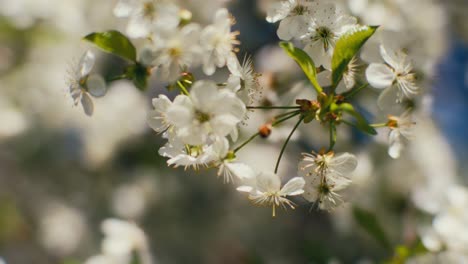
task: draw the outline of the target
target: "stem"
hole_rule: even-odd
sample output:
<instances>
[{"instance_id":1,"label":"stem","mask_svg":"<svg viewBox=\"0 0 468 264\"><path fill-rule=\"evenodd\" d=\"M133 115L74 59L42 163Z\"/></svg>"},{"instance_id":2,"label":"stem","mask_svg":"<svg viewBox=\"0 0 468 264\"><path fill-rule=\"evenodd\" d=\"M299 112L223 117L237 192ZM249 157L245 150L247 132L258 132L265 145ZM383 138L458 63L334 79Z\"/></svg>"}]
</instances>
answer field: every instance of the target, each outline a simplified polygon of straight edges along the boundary
<instances>
[{"instance_id":1,"label":"stem","mask_svg":"<svg viewBox=\"0 0 468 264\"><path fill-rule=\"evenodd\" d=\"M266 110L271 109L298 109L301 107L299 106L247 106L247 109L268 109Z\"/></svg>"},{"instance_id":2,"label":"stem","mask_svg":"<svg viewBox=\"0 0 468 264\"><path fill-rule=\"evenodd\" d=\"M296 110L294 111L288 112L281 114L278 115L273 118L276 120L283 117L287 116L291 114L299 114L300 112L300 110Z\"/></svg>"},{"instance_id":3,"label":"stem","mask_svg":"<svg viewBox=\"0 0 468 264\"><path fill-rule=\"evenodd\" d=\"M182 81L177 81L177 83L183 94L187 95L188 97L189 93L185 87L181 82Z\"/></svg>"},{"instance_id":4,"label":"stem","mask_svg":"<svg viewBox=\"0 0 468 264\"><path fill-rule=\"evenodd\" d=\"M380 128L387 127L388 125L388 123L380 123L376 124L369 124L370 127L376 128Z\"/></svg>"},{"instance_id":5,"label":"stem","mask_svg":"<svg viewBox=\"0 0 468 264\"><path fill-rule=\"evenodd\" d=\"M119 80L126 79L128 78L126 74L121 74L123 75L119 75L111 77L107 79L106 78L106 82L111 82Z\"/></svg>"},{"instance_id":6,"label":"stem","mask_svg":"<svg viewBox=\"0 0 468 264\"><path fill-rule=\"evenodd\" d=\"M274 172L276 174L278 170L279 166L281 160L287 145L289 143L290 139L301 123L303 121L304 117L303 115L296 124L295 126L287 138L282 148L276 164Z\"/></svg>"},{"instance_id":7,"label":"stem","mask_svg":"<svg viewBox=\"0 0 468 264\"><path fill-rule=\"evenodd\" d=\"M332 151L336 143L337 139L337 131L336 126L334 122L330 122L330 146L328 152Z\"/></svg>"},{"instance_id":8,"label":"stem","mask_svg":"<svg viewBox=\"0 0 468 264\"><path fill-rule=\"evenodd\" d=\"M245 146L258 136L260 135L260 132L257 132L248 139L238 147L236 149L235 148L233 152L236 153Z\"/></svg>"},{"instance_id":9,"label":"stem","mask_svg":"<svg viewBox=\"0 0 468 264\"><path fill-rule=\"evenodd\" d=\"M294 112L287 113L290 114L290 115L280 119L272 123L272 127L274 127L294 117L300 113L300 111L296 111ZM254 134L233 151L235 153L236 153L245 146L253 140L258 136L260 135L260 132L258 132Z\"/></svg>"},{"instance_id":10,"label":"stem","mask_svg":"<svg viewBox=\"0 0 468 264\"><path fill-rule=\"evenodd\" d=\"M349 99L356 95L358 93L369 85L368 83L365 84L355 89L343 94L343 96L347 99Z\"/></svg>"}]
</instances>

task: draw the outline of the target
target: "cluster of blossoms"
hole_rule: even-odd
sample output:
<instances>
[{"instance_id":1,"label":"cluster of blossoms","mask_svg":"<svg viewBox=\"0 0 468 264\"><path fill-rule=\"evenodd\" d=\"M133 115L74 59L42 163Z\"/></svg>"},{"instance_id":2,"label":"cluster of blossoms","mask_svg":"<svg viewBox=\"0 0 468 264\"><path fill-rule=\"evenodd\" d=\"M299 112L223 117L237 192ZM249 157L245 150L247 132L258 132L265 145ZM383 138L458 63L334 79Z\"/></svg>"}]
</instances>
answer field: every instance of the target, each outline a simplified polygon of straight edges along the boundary
<instances>
[{"instance_id":1,"label":"cluster of blossoms","mask_svg":"<svg viewBox=\"0 0 468 264\"><path fill-rule=\"evenodd\" d=\"M170 0L120 0L114 10L115 16L128 19L126 33L130 39L138 39L144 44L138 54L132 43L124 34L114 31L92 34L85 38L104 50L120 56L133 62L123 74L107 81L126 79L132 80L138 88L145 88L147 79L153 72L159 80L168 83L169 90L177 90L181 93L174 98L161 94L152 99L153 108L148 115L148 124L168 142L158 150L160 155L167 158L169 166L195 169L214 168L226 183L235 182L238 186L237 191L249 193L249 199L258 204L272 206L274 216L278 207L296 207L289 197L300 195L324 210L331 210L346 201L342 193L352 182L349 176L357 166L357 158L349 153L335 153L334 148L337 141L337 127L343 123L373 135L377 134L376 128L389 127L389 156L398 158L405 144L404 139L411 139L411 128L413 124L410 107L399 116L389 115L388 120L381 124L369 124L353 105L351 98L369 85L384 90L376 103L384 110L397 105L403 106L419 92L411 65L403 51L388 50L382 43L380 50L384 63L371 63L365 72L368 83L361 83L357 78L361 70L359 50L378 28L359 25L356 18L345 14L332 3L320 0L295 0L281 1L272 5L266 18L270 23L279 22L278 35L284 41L294 40L303 45L303 50L288 42L282 42L281 46L301 67L316 91L316 98L296 99L296 105L290 106L261 105L261 91L251 59L246 59L241 64L236 56L239 33L231 30L234 20L226 9L220 9L215 13L212 24L204 26L192 21L191 13ZM304 153L299 163L297 175L283 185L277 170L285 149L293 134L300 125L314 121L330 129L329 149L310 154ZM268 137L274 127L292 118L299 118L284 144L273 171L258 171L250 164L239 162L237 156L242 148L257 137ZM94 62L94 54L87 52L72 75L70 91L75 103L81 102L87 114L91 114L93 109L90 96L99 97L106 93L106 81L98 75L91 73ZM260 130L245 141L240 141L240 127L254 110L279 110L289 110L260 125ZM205 76L211 76L220 68L228 68L230 75L221 83L206 79L197 80L193 71L200 67ZM327 76L329 84L321 86L317 78L318 73ZM356 118L356 122L347 121L346 115Z\"/></svg>"},{"instance_id":2,"label":"cluster of blossoms","mask_svg":"<svg viewBox=\"0 0 468 264\"><path fill-rule=\"evenodd\" d=\"M149 246L145 234L136 224L122 220L111 218L103 221L101 225L101 229L105 236L101 244L102 252L98 255L90 257L84 264L120 264L133 263L152 264L153 262L152 257L149 251Z\"/></svg>"}]
</instances>

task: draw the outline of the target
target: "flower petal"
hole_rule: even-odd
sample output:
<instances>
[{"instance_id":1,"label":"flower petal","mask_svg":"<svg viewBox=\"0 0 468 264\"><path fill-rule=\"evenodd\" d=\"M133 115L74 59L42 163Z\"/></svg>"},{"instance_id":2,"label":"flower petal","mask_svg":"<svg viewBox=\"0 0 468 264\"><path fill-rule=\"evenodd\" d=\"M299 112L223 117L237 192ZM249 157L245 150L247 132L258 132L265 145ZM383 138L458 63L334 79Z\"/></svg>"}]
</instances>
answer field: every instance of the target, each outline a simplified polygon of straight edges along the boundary
<instances>
[{"instance_id":1,"label":"flower petal","mask_svg":"<svg viewBox=\"0 0 468 264\"><path fill-rule=\"evenodd\" d=\"M366 70L366 77L371 86L378 89L383 89L388 87L392 85L395 78L395 76L393 72L387 65L383 64L375 63L373 63L369 65L369 66Z\"/></svg>"},{"instance_id":2,"label":"flower petal","mask_svg":"<svg viewBox=\"0 0 468 264\"><path fill-rule=\"evenodd\" d=\"M305 180L301 177L295 177L291 179L290 179L283 187L280 192L281 195L286 196L290 196L299 195L303 193L304 193Z\"/></svg>"},{"instance_id":3,"label":"flower petal","mask_svg":"<svg viewBox=\"0 0 468 264\"><path fill-rule=\"evenodd\" d=\"M84 92L81 97L81 104L86 115L90 116L93 114L94 110L94 106L93 102L88 93Z\"/></svg>"},{"instance_id":4,"label":"flower petal","mask_svg":"<svg viewBox=\"0 0 468 264\"><path fill-rule=\"evenodd\" d=\"M353 154L347 153L342 153L337 155L330 161L329 168L334 171L334 172L343 176L349 175L351 173L356 169L358 163L357 159Z\"/></svg>"},{"instance_id":5,"label":"flower petal","mask_svg":"<svg viewBox=\"0 0 468 264\"><path fill-rule=\"evenodd\" d=\"M92 96L97 97L101 97L105 95L107 91L107 87L106 83L104 79L101 75L96 74L92 74L94 75L89 76L86 83L88 90L88 91Z\"/></svg>"},{"instance_id":6,"label":"flower petal","mask_svg":"<svg viewBox=\"0 0 468 264\"><path fill-rule=\"evenodd\" d=\"M261 192L278 191L280 190L281 182L277 174L275 174L271 172L263 172L256 176L256 189Z\"/></svg>"}]
</instances>

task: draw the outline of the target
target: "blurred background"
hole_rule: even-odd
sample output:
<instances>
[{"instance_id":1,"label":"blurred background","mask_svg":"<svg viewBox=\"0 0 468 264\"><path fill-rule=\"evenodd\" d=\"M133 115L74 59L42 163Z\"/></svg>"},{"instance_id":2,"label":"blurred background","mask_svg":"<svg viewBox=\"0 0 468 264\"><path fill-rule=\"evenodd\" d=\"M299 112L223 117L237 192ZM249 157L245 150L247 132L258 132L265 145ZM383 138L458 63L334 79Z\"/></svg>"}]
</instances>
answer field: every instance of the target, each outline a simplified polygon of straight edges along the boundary
<instances>
[{"instance_id":1,"label":"blurred background","mask_svg":"<svg viewBox=\"0 0 468 264\"><path fill-rule=\"evenodd\" d=\"M70 67L89 46L80 39L90 32L124 28L125 22L112 16L115 0L0 0L0 263L17 264L82 263L91 256L99 253L102 237L101 222L108 218L119 218L137 223L147 235L153 256L157 263L372 263L392 258L393 252L381 246L358 225L352 216L352 205L358 205L376 214L394 246L415 241L422 227L430 222L439 200L451 183L468 184L468 44L468 2L464 0L336 0L341 7L359 18L361 23L382 25L382 31L397 31L414 56L425 94L419 102L416 136L399 160L392 160L386 153L385 133L373 141L355 131L343 131L344 142L338 148L350 150L359 157L359 167L355 173L350 203L331 213L317 211L299 198L294 201L300 205L296 210L282 211L273 219L269 208L256 208L231 185L225 184L212 173L169 168L156 151L165 143L145 123L152 96L165 91L165 85L152 78L147 92L140 92L129 82L115 82L105 97L96 100L93 117L86 116L80 107L73 107L66 84ZM179 4L193 12L195 21L208 24L217 8L227 6L236 19L235 29L240 31L240 59L245 53L253 56L256 69L262 76L259 82L272 97L286 97L301 74L291 61L277 48L276 25L265 22L265 9L272 0L179 0ZM318 147L325 134L318 128L306 126L288 149L281 174L292 178L296 173L296 165L301 153ZM272 168L284 136L280 127L268 140L260 140L242 152L242 158L268 168ZM100 56L99 70L110 74L122 60L97 51ZM244 128L244 135L251 133L269 115L259 114L250 120L254 126ZM365 109L369 98L360 98Z\"/></svg>"}]
</instances>

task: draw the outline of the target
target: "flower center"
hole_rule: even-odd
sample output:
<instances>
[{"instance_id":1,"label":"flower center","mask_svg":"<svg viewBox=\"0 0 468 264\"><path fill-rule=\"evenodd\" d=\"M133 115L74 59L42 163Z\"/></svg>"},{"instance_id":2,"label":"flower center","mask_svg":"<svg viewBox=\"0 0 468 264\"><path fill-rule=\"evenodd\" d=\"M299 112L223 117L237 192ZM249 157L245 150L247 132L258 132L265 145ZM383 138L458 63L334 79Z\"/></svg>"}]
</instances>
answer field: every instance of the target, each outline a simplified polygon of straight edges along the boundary
<instances>
[{"instance_id":1,"label":"flower center","mask_svg":"<svg viewBox=\"0 0 468 264\"><path fill-rule=\"evenodd\" d=\"M307 11L307 7L304 6L299 4L300 5L298 5L291 11L292 15L297 15L295 16L302 15Z\"/></svg>"},{"instance_id":2,"label":"flower center","mask_svg":"<svg viewBox=\"0 0 468 264\"><path fill-rule=\"evenodd\" d=\"M151 2L145 2L143 5L143 16L151 19L152 18L153 18L156 11L156 9L153 3Z\"/></svg>"},{"instance_id":3,"label":"flower center","mask_svg":"<svg viewBox=\"0 0 468 264\"><path fill-rule=\"evenodd\" d=\"M202 123L208 122L211 118L211 116L210 115L197 110L195 113L195 117L197 121L198 120L201 124Z\"/></svg>"},{"instance_id":4,"label":"flower center","mask_svg":"<svg viewBox=\"0 0 468 264\"><path fill-rule=\"evenodd\" d=\"M197 146L187 145L185 146L186 150L186 153L190 156L195 158L202 154L203 150L201 146Z\"/></svg>"},{"instance_id":5,"label":"flower center","mask_svg":"<svg viewBox=\"0 0 468 264\"><path fill-rule=\"evenodd\" d=\"M179 57L182 53L181 49L176 47L171 48L169 49L169 53L170 57L174 58Z\"/></svg>"},{"instance_id":6,"label":"flower center","mask_svg":"<svg viewBox=\"0 0 468 264\"><path fill-rule=\"evenodd\" d=\"M327 27L323 26L321 26L316 29L316 35L314 35L311 39L311 40L316 41L321 41L323 44L325 52L327 52L330 47L332 46L332 42L335 37L334 33Z\"/></svg>"},{"instance_id":7,"label":"flower center","mask_svg":"<svg viewBox=\"0 0 468 264\"><path fill-rule=\"evenodd\" d=\"M321 183L318 188L318 192L323 195L328 195L331 191L331 190L330 186L326 183Z\"/></svg>"}]
</instances>

